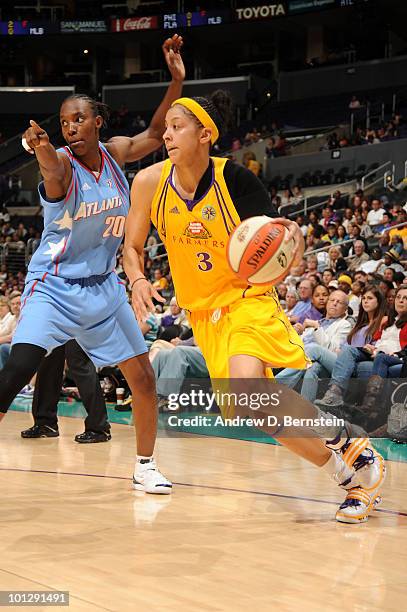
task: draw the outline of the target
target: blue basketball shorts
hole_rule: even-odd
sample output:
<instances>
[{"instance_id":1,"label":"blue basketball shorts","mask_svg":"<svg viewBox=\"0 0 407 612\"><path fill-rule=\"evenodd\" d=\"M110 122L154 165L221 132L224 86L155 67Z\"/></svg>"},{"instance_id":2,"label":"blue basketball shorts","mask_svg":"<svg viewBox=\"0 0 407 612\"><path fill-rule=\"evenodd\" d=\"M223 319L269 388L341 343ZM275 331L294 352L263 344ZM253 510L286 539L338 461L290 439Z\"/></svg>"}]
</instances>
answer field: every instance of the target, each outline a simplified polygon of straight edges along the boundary
<instances>
[{"instance_id":1,"label":"blue basketball shorts","mask_svg":"<svg viewBox=\"0 0 407 612\"><path fill-rule=\"evenodd\" d=\"M40 278L34 273L28 274L21 302L22 306L20 318L12 340L12 344L25 343L36 345L50 351L72 339L76 340L97 366L113 365L147 352L146 344L133 311L127 300L126 289L115 272L102 276L95 276L83 279L66 279L48 274Z\"/></svg>"}]
</instances>

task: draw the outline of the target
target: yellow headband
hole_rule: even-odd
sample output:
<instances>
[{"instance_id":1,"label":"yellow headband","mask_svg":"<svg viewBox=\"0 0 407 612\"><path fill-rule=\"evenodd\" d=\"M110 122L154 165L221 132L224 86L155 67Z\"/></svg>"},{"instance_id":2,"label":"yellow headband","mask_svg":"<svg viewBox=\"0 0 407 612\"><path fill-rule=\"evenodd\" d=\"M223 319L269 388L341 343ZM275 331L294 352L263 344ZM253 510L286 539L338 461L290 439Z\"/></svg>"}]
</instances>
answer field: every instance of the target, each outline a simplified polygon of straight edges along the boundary
<instances>
[{"instance_id":1,"label":"yellow headband","mask_svg":"<svg viewBox=\"0 0 407 612\"><path fill-rule=\"evenodd\" d=\"M216 125L213 120L207 112L199 103L192 99L187 97L183 97L174 101L171 106L172 107L177 104L179 104L183 106L193 113L195 116L205 128L209 128L212 130L211 141L212 146L216 142L219 137L219 131Z\"/></svg>"}]
</instances>

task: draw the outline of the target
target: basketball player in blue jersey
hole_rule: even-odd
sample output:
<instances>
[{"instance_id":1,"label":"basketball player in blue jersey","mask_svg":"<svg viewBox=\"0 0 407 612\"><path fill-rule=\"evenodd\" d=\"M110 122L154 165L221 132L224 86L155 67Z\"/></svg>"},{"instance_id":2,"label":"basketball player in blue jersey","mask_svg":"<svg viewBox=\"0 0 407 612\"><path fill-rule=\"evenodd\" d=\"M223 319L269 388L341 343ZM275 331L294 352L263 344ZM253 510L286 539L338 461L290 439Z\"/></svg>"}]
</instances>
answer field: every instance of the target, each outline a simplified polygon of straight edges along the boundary
<instances>
[{"instance_id":1,"label":"basketball player in blue jersey","mask_svg":"<svg viewBox=\"0 0 407 612\"><path fill-rule=\"evenodd\" d=\"M129 211L129 187L121 167L124 163L138 160L161 146L165 125L165 115L171 104L180 94L185 74L181 53L182 37L175 35L164 42L163 51L172 79L162 102L153 117L150 125L144 132L133 137L114 137L105 144L99 143L99 132L108 116L106 107L84 95L72 95L63 102L60 111L62 133L67 145L56 152L46 133L34 120L24 134L27 144L35 153L43 179L39 186L40 199L44 209L44 229L41 242L30 262L22 302L21 316L14 336L9 360L0 374L0 419L4 416L17 393L33 377L46 353L74 338L97 366L118 364L127 380L137 408L134 412L137 444L137 459L133 480L135 488L149 493L168 494L173 486L157 469L153 456L157 425L157 410L154 375L148 358L146 345L127 297L124 285L114 271L117 251L122 241L126 218Z\"/></svg>"}]
</instances>

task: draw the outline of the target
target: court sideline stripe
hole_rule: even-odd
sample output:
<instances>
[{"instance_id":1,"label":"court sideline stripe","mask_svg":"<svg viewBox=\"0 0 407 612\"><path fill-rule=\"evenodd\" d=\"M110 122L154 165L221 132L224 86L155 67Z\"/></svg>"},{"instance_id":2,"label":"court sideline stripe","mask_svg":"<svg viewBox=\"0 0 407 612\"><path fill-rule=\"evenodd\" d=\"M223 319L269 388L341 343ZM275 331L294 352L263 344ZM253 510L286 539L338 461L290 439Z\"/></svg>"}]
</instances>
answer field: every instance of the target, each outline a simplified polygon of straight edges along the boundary
<instances>
[{"instance_id":1,"label":"court sideline stripe","mask_svg":"<svg viewBox=\"0 0 407 612\"><path fill-rule=\"evenodd\" d=\"M250 490L216 486L177 482L174 481L173 484L180 486L202 488L206 489L250 494L274 497L285 499L304 501L334 505L339 503L335 501L321 500L307 497L273 493L269 492ZM118 476L95 474L87 474L71 472L66 472L46 470L38 470L18 468L6 468L0 467L0 471L8 471L34 473L52 474L100 478L127 480L131 480L131 478ZM407 516L407 512L398 511L386 509L376 509L375 512L390 514L400 516Z\"/></svg>"}]
</instances>

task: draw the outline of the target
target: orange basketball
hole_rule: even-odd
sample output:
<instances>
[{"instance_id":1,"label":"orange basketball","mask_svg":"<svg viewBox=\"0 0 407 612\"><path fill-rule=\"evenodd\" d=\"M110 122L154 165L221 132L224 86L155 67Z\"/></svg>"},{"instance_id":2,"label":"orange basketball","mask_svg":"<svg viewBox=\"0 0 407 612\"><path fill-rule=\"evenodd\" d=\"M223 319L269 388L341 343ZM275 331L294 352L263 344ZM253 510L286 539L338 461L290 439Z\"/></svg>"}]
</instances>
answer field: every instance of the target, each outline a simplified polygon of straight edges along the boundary
<instances>
[{"instance_id":1,"label":"orange basketball","mask_svg":"<svg viewBox=\"0 0 407 612\"><path fill-rule=\"evenodd\" d=\"M288 272L293 260L294 240L284 241L289 230L284 226L274 222L272 218L265 216L255 216L245 220L235 228L229 238L227 246L227 254L228 262L232 270L251 285L274 284L280 281Z\"/></svg>"}]
</instances>

